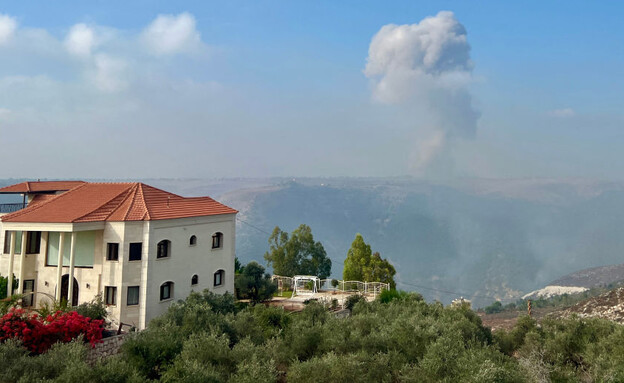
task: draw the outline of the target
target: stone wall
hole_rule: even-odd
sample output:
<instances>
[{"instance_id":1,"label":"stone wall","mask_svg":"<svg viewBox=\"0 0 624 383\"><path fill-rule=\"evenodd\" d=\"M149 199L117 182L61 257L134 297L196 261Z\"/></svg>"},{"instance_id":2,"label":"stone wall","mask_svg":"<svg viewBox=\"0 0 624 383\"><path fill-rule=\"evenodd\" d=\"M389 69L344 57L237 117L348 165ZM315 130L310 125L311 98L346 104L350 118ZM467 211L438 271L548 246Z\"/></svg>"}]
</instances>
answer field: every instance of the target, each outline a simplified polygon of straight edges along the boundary
<instances>
[{"instance_id":1,"label":"stone wall","mask_svg":"<svg viewBox=\"0 0 624 383\"><path fill-rule=\"evenodd\" d=\"M123 334L117 335L103 339L103 342L96 344L95 348L89 349L89 352L87 356L87 360L89 363L93 363L100 359L102 359L118 354L121 347L124 342L130 334L128 332Z\"/></svg>"}]
</instances>

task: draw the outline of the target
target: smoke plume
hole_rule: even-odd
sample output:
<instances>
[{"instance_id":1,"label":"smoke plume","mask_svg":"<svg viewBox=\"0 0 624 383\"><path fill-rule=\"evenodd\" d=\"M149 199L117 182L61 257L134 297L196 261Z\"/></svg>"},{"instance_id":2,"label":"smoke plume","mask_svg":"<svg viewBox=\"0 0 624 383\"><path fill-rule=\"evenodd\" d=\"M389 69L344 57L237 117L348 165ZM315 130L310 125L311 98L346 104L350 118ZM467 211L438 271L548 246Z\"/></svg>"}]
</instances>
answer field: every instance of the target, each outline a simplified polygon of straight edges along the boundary
<instances>
[{"instance_id":1,"label":"smoke plume","mask_svg":"<svg viewBox=\"0 0 624 383\"><path fill-rule=\"evenodd\" d=\"M470 46L467 40L467 32L463 25L459 23L452 12L442 11L433 17L428 17L416 24L408 25L397 25L391 24L383 26L372 39L364 73L373 83L373 98L382 103L394 104L407 109L413 117L417 135L416 152L412 154L413 161L411 165L416 173L423 173L436 162L448 163L447 159L439 158L449 155L449 147L455 139L469 139L475 136L479 114L473 107L469 87L473 80L472 72L473 64L470 58Z\"/></svg>"}]
</instances>

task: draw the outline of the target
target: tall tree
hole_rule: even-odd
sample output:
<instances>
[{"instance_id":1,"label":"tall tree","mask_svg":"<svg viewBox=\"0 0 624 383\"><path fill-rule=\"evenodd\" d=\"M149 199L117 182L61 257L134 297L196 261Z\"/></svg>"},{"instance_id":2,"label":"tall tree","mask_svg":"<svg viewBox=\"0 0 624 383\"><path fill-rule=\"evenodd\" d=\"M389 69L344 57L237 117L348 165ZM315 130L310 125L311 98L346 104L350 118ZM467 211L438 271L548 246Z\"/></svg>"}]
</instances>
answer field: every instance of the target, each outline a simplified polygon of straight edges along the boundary
<instances>
[{"instance_id":1,"label":"tall tree","mask_svg":"<svg viewBox=\"0 0 624 383\"><path fill-rule=\"evenodd\" d=\"M395 288L396 284L393 278L396 273L395 269L387 259L382 259L379 252L372 253L370 245L365 242L362 236L358 232L348 252L344 263L343 278L346 281L350 280L372 282L380 282L389 283L391 288Z\"/></svg>"},{"instance_id":2,"label":"tall tree","mask_svg":"<svg viewBox=\"0 0 624 383\"><path fill-rule=\"evenodd\" d=\"M323 279L328 278L331 273L332 262L327 256L325 249L319 241L315 242L310 227L302 223L297 229L293 231L290 235L276 226L268 240L270 249L264 256L268 265L273 267L274 273L278 275L288 276L301 275L314 275Z\"/></svg>"},{"instance_id":3,"label":"tall tree","mask_svg":"<svg viewBox=\"0 0 624 383\"><path fill-rule=\"evenodd\" d=\"M372 252L370 245L366 244L362 236L358 232L348 252L344 263L343 276L343 280L348 281L348 280L361 281L365 280L366 269L369 265Z\"/></svg>"}]
</instances>

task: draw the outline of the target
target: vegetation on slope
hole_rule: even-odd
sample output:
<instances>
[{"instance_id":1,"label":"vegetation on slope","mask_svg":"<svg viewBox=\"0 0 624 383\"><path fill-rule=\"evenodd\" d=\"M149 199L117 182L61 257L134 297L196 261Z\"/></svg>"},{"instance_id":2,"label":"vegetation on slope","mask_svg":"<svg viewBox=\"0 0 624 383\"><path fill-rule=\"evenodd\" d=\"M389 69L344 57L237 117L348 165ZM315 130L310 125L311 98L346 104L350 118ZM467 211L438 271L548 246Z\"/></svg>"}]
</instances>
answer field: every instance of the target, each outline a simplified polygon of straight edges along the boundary
<instances>
[{"instance_id":1,"label":"vegetation on slope","mask_svg":"<svg viewBox=\"0 0 624 383\"><path fill-rule=\"evenodd\" d=\"M385 382L457 382L620 381L624 378L624 327L599 319L544 320L540 326L528 317L522 318L511 331L490 332L475 313L465 308L444 307L439 303L426 303L419 294L386 292L379 301L369 303L362 301L354 303L352 317L342 319L335 318L322 306L312 302L301 313L291 314L277 308L258 305L240 308L231 295L219 296L205 292L196 293L170 307L167 313L151 322L148 329L134 335L124 344L121 354L90 366L85 361L85 347L79 343L57 345L42 355L32 356L18 343L9 340L0 346L0 359L4 361L0 374L0 381L43 381L136 382L154 380L169 382L332 382L336 381Z\"/></svg>"},{"instance_id":2,"label":"vegetation on slope","mask_svg":"<svg viewBox=\"0 0 624 383\"><path fill-rule=\"evenodd\" d=\"M565 294L549 297L548 298L542 297L530 300L533 308L553 308L560 309L569 307L588 299L594 297L604 294L614 289L623 285L621 281L616 283L612 283L604 287L595 287L583 292L575 294ZM508 311L518 311L527 312L528 299L520 299L515 302L504 305L499 301L496 301L482 309L487 314L493 314Z\"/></svg>"}]
</instances>

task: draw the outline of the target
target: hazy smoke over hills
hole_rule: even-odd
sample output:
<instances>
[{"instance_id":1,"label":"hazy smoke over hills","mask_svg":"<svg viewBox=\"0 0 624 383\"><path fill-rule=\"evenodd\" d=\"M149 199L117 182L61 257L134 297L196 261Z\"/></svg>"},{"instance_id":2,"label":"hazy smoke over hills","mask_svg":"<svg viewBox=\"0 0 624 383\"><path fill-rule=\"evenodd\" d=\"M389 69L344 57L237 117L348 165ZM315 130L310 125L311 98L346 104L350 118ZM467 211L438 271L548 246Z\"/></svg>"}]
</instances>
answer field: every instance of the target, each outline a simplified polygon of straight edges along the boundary
<instances>
[{"instance_id":1,"label":"hazy smoke over hills","mask_svg":"<svg viewBox=\"0 0 624 383\"><path fill-rule=\"evenodd\" d=\"M466 29L457 20L452 12L444 11L433 17L424 18L420 23L409 25L386 25L372 38L364 74L372 80L374 98L379 102L393 104L405 109L413 119L417 135L416 153L412 156L412 166L414 171L421 174L436 162L435 170L440 171L439 166L447 161L444 157L452 141L457 138L471 138L475 136L479 114L473 107L469 86L472 81L472 64Z\"/></svg>"}]
</instances>

